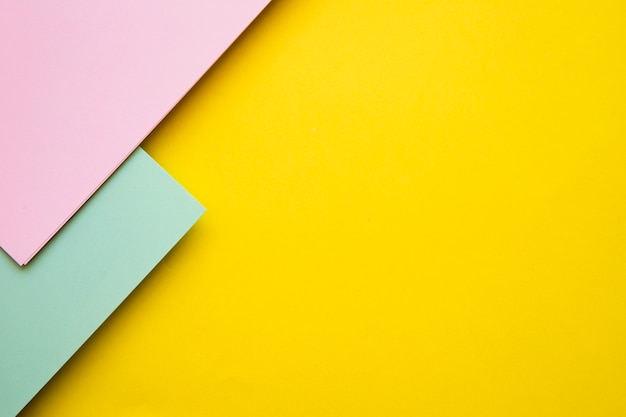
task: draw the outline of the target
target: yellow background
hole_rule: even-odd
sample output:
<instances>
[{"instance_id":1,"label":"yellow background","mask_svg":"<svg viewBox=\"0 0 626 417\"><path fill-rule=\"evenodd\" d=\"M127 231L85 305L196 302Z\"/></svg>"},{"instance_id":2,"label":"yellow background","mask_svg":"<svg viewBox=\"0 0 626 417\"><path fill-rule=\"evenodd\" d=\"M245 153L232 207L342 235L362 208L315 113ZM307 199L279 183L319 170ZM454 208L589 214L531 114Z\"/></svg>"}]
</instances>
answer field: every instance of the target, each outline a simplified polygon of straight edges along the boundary
<instances>
[{"instance_id":1,"label":"yellow background","mask_svg":"<svg viewBox=\"0 0 626 417\"><path fill-rule=\"evenodd\" d=\"M622 1L399 0L390 2L365 0L275 0L145 143L145 149L206 206L208 213L24 411L21 417L44 416L298 416L565 416L614 417L626 415L626 128L626 4Z\"/></svg>"}]
</instances>

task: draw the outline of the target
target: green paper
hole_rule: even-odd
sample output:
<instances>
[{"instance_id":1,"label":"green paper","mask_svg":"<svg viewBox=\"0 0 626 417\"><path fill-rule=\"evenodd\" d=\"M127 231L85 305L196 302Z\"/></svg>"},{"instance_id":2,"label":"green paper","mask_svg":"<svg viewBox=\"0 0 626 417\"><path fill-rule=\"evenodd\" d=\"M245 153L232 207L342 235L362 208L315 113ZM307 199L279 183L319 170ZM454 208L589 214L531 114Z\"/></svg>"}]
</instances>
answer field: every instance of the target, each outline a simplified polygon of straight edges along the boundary
<instances>
[{"instance_id":1,"label":"green paper","mask_svg":"<svg viewBox=\"0 0 626 417\"><path fill-rule=\"evenodd\" d=\"M21 268L5 254L0 252L0 416L15 416L119 305L199 218L205 210L142 150L138 149L128 159L29 265Z\"/></svg>"}]
</instances>

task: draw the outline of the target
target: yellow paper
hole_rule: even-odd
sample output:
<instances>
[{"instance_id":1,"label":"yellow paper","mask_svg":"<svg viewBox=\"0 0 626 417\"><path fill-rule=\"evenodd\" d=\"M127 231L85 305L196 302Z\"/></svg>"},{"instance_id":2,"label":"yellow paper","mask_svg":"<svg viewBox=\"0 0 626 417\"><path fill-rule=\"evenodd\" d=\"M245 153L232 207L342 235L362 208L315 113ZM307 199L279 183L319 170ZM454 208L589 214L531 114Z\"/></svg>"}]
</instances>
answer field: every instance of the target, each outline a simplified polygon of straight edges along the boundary
<instances>
[{"instance_id":1,"label":"yellow paper","mask_svg":"<svg viewBox=\"0 0 626 417\"><path fill-rule=\"evenodd\" d=\"M275 1L145 144L146 150L207 207L207 214L108 323L29 407L23 416L274 416L617 417L626 415L626 303L626 145L624 107L626 92L626 12L624 2L494 1Z\"/></svg>"}]
</instances>

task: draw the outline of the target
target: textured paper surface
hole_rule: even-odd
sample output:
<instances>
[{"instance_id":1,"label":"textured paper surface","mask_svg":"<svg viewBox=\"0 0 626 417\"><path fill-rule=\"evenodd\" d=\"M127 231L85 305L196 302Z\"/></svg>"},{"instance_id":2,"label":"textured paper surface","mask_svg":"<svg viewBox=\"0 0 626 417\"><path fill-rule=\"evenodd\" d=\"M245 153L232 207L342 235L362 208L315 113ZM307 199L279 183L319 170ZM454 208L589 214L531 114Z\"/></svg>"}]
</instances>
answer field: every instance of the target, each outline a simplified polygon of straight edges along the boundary
<instances>
[{"instance_id":1,"label":"textured paper surface","mask_svg":"<svg viewBox=\"0 0 626 417\"><path fill-rule=\"evenodd\" d=\"M88 2L77 0L50 2L41 0L28 2L9 0L0 5L0 59L2 66L0 83L0 246L20 264L28 262L172 108L266 5L269 0L185 0Z\"/></svg>"},{"instance_id":2,"label":"textured paper surface","mask_svg":"<svg viewBox=\"0 0 626 417\"><path fill-rule=\"evenodd\" d=\"M276 417L626 417L626 47L626 1L488 0L442 1L343 1L274 1L220 63L142 147L210 209L163 267L157 268L118 324L107 328L53 380L20 417Z\"/></svg>"},{"instance_id":3,"label":"textured paper surface","mask_svg":"<svg viewBox=\"0 0 626 417\"><path fill-rule=\"evenodd\" d=\"M203 208L142 150L138 149L102 187L31 264L21 268L3 253L0 257L0 417L14 416L47 382L127 296L185 233L203 212Z\"/></svg>"}]
</instances>

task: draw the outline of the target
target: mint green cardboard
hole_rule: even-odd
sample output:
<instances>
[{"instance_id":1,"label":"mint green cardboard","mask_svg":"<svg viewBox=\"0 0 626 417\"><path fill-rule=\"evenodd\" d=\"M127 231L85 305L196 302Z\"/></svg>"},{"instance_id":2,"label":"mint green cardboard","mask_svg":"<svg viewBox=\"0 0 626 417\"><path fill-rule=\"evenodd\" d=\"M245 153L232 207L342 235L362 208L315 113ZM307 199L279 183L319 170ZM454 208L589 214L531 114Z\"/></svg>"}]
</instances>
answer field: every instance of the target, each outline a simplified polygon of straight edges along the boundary
<instances>
[{"instance_id":1,"label":"mint green cardboard","mask_svg":"<svg viewBox=\"0 0 626 417\"><path fill-rule=\"evenodd\" d=\"M205 210L142 150L138 149L128 159L29 265L21 268L4 253L0 251L0 416L15 416L62 366L131 292L199 218Z\"/></svg>"}]
</instances>

